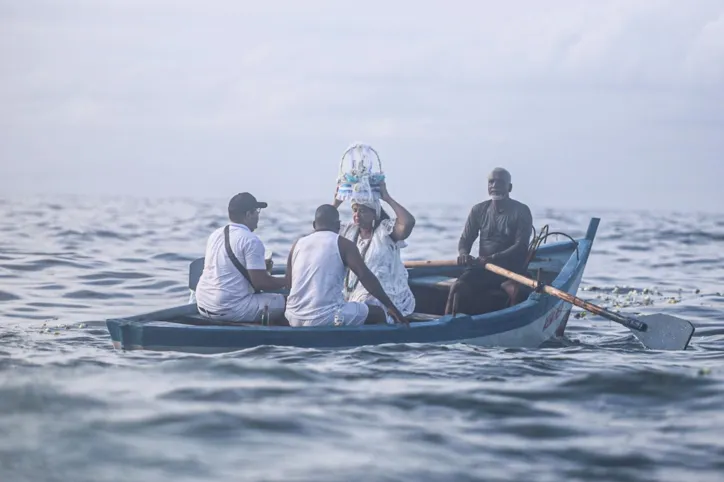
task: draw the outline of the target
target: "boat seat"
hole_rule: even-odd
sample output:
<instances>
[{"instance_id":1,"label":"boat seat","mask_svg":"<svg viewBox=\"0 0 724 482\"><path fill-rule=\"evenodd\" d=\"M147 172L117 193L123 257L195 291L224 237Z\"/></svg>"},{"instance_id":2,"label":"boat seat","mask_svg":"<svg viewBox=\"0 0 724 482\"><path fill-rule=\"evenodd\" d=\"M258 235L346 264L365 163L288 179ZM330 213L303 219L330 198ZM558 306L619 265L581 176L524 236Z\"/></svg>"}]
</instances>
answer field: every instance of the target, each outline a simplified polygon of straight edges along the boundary
<instances>
[{"instance_id":1,"label":"boat seat","mask_svg":"<svg viewBox=\"0 0 724 482\"><path fill-rule=\"evenodd\" d=\"M406 317L411 321L430 321L439 319L442 315L431 314L427 313L421 313L415 312Z\"/></svg>"},{"instance_id":2,"label":"boat seat","mask_svg":"<svg viewBox=\"0 0 724 482\"><path fill-rule=\"evenodd\" d=\"M440 275L428 275L425 276L409 278L408 283L411 287L435 287L449 289L455 282L458 278Z\"/></svg>"}]
</instances>

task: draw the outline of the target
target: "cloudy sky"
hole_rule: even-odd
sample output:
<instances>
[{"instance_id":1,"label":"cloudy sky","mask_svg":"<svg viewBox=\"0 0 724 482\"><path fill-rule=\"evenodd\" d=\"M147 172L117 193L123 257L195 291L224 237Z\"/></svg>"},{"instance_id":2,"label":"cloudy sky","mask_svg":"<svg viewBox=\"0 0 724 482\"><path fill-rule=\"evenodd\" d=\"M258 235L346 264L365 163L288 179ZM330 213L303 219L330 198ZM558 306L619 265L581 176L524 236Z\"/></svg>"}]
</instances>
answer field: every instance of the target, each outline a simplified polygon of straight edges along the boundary
<instances>
[{"instance_id":1,"label":"cloudy sky","mask_svg":"<svg viewBox=\"0 0 724 482\"><path fill-rule=\"evenodd\" d=\"M165 0L0 0L0 194L64 193L223 197L245 189L269 200L330 199L342 152L352 141L367 141L380 152L391 193L401 201L471 203L485 198L485 175L496 165L512 171L515 196L533 206L703 210L724 211L724 0L623 0L407 1L269 0L265 2Z\"/></svg>"}]
</instances>

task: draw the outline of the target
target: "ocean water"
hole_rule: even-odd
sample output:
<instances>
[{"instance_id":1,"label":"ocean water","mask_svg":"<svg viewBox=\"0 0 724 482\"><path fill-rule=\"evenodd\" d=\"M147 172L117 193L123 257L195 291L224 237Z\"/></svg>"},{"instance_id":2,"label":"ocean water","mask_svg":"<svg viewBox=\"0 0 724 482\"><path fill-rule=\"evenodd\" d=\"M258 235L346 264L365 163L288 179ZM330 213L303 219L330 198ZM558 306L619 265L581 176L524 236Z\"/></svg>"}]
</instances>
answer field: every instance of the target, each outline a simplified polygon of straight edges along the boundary
<instances>
[{"instance_id":1,"label":"ocean water","mask_svg":"<svg viewBox=\"0 0 724 482\"><path fill-rule=\"evenodd\" d=\"M579 295L594 303L631 313L668 313L691 320L697 329L688 351L655 353L644 349L624 327L574 308L565 340L536 349L478 348L464 345L367 347L347 350L321 350L263 347L214 356L113 350L103 319L115 316L137 314L186 302L188 264L203 253L206 236L225 221L225 200L212 201L68 197L0 200L0 481L278 481L509 480L722 481L724 474L724 214L534 210L534 224L581 237L592 215L602 219ZM404 255L406 259L452 259L469 206L412 206L418 222ZM288 204L263 211L258 233L282 264L294 237L309 230L314 204L294 208Z\"/></svg>"}]
</instances>

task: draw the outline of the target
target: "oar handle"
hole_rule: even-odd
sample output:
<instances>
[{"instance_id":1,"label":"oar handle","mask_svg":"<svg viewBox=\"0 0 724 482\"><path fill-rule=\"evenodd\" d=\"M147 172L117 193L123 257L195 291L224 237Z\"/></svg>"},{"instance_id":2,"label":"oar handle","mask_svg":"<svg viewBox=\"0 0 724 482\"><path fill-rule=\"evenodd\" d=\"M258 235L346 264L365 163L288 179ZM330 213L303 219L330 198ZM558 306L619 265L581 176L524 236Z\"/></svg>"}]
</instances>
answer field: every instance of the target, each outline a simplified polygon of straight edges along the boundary
<instances>
[{"instance_id":1,"label":"oar handle","mask_svg":"<svg viewBox=\"0 0 724 482\"><path fill-rule=\"evenodd\" d=\"M458 266L457 260L417 260L415 261L405 261L404 264L406 268L432 267L453 267Z\"/></svg>"},{"instance_id":2,"label":"oar handle","mask_svg":"<svg viewBox=\"0 0 724 482\"><path fill-rule=\"evenodd\" d=\"M619 323L628 328L640 331L646 331L648 327L646 324L638 320L617 314L553 287L490 263L485 263L484 268L490 271L529 287L537 291L541 291L561 299L588 311ZM409 261L405 262L405 267L409 268L424 267L449 267L458 266L457 260L425 260L423 261Z\"/></svg>"}]
</instances>

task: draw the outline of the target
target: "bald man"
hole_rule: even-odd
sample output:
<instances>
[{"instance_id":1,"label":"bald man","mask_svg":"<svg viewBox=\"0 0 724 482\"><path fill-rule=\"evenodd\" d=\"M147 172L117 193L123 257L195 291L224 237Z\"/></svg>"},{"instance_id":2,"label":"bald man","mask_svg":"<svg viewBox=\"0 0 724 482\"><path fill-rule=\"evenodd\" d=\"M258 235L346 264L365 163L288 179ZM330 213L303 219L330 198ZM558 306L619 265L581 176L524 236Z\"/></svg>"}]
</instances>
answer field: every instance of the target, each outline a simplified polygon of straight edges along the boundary
<instances>
[{"instance_id":1,"label":"bald man","mask_svg":"<svg viewBox=\"0 0 724 482\"><path fill-rule=\"evenodd\" d=\"M290 292L287 299L285 315L291 327L318 326L338 324L351 326L365 324L387 323L387 312L396 322L409 325L409 322L395 306L383 289L378 279L367 267L355 243L339 235L340 225L339 211L333 206L325 203L316 210L313 224L314 232L299 239L293 245L288 256L286 276ZM347 268L356 274L363 287L384 306L386 310L375 304L351 301L345 301L343 289Z\"/></svg>"},{"instance_id":2,"label":"bald man","mask_svg":"<svg viewBox=\"0 0 724 482\"><path fill-rule=\"evenodd\" d=\"M470 314L485 312L484 293L497 288L507 279L484 269L482 265L487 261L520 274L524 274L527 255L533 227L531 210L524 204L509 197L512 190L512 179L509 172L502 168L496 168L488 175L488 192L490 199L474 205L471 209L458 244L458 264L468 266L450 290L445 314L455 311ZM470 253L473 243L480 236L478 259L472 257ZM452 306L456 293L459 306Z\"/></svg>"}]
</instances>

